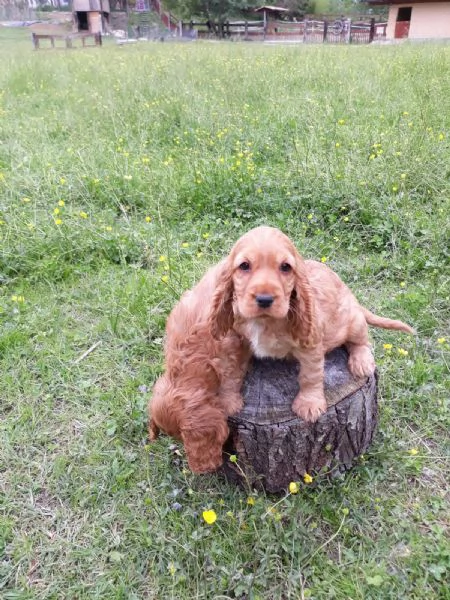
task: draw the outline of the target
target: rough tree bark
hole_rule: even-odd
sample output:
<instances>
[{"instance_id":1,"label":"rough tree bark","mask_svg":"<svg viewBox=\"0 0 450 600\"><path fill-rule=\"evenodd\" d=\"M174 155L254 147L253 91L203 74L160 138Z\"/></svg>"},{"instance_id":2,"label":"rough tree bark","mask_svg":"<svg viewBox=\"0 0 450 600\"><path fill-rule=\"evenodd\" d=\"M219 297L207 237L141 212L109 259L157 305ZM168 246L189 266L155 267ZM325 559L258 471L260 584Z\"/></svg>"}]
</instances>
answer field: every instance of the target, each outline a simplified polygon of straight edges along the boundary
<instances>
[{"instance_id":1,"label":"rough tree bark","mask_svg":"<svg viewBox=\"0 0 450 600\"><path fill-rule=\"evenodd\" d=\"M377 379L376 374L368 378L354 379L347 367L348 354L344 348L338 348L327 355L325 362L325 391L328 407L327 412L314 424L305 423L292 412L291 404L298 391L298 380L299 364L295 361L285 361L268 359L254 360L245 379L243 390L245 405L239 414L229 418L230 436L224 450L224 464L220 471L232 482L242 483L274 493L286 491L290 481L301 481L305 473L314 474L320 471L335 474L349 469L357 457L366 451L372 440L377 423ZM237 456L237 463L231 462L229 457L233 454Z\"/></svg>"}]
</instances>

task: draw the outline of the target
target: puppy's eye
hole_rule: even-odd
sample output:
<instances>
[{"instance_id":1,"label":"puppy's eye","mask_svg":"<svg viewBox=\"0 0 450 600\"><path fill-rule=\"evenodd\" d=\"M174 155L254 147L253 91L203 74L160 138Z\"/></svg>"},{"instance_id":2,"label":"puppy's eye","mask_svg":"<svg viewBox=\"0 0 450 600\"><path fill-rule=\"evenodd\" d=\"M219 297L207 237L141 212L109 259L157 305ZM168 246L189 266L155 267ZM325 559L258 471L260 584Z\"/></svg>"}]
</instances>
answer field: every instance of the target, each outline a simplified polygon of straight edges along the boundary
<instances>
[{"instance_id":1,"label":"puppy's eye","mask_svg":"<svg viewBox=\"0 0 450 600\"><path fill-rule=\"evenodd\" d=\"M250 269L250 263L248 261L244 261L239 265L239 269L242 271L249 271Z\"/></svg>"},{"instance_id":2,"label":"puppy's eye","mask_svg":"<svg viewBox=\"0 0 450 600\"><path fill-rule=\"evenodd\" d=\"M289 263L285 262L283 262L280 266L280 270L285 273L287 273L291 271L292 269L291 265Z\"/></svg>"}]
</instances>

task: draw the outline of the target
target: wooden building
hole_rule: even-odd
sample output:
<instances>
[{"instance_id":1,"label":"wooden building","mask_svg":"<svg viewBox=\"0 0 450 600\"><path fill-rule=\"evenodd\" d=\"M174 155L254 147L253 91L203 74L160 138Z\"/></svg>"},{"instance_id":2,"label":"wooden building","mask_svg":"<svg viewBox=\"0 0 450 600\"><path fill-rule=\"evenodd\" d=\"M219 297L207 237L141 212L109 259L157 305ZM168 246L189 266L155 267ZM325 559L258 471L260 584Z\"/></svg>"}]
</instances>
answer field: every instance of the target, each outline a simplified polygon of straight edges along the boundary
<instances>
[{"instance_id":1,"label":"wooden building","mask_svg":"<svg viewBox=\"0 0 450 600\"><path fill-rule=\"evenodd\" d=\"M265 5L254 9L254 12L262 16L264 29L266 34L271 34L276 33L277 29L277 21L285 18L289 11L282 7L267 5Z\"/></svg>"},{"instance_id":2,"label":"wooden building","mask_svg":"<svg viewBox=\"0 0 450 600\"><path fill-rule=\"evenodd\" d=\"M418 40L423 39L450 39L450 1L440 0L411 0L407 2L404 0L368 0L368 5L384 5L389 6L389 13L386 31L386 39L413 39Z\"/></svg>"},{"instance_id":3,"label":"wooden building","mask_svg":"<svg viewBox=\"0 0 450 600\"><path fill-rule=\"evenodd\" d=\"M105 33L108 29L109 25L110 7L109 0L73 0L72 7L74 26L75 31L81 32L98 33Z\"/></svg>"}]
</instances>

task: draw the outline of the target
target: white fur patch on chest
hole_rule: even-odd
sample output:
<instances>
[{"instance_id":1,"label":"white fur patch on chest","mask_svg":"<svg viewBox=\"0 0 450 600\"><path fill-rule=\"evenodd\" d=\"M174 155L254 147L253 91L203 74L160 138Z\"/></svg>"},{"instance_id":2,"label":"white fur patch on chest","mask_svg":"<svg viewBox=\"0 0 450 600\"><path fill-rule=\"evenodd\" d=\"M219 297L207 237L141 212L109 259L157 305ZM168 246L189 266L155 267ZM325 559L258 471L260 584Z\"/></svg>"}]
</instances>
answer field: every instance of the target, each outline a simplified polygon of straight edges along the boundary
<instances>
[{"instance_id":1,"label":"white fur patch on chest","mask_svg":"<svg viewBox=\"0 0 450 600\"><path fill-rule=\"evenodd\" d=\"M275 332L273 328L267 329L261 321L253 321L246 324L246 336L250 343L254 355L259 358L284 358L290 354L295 345L292 339L283 332Z\"/></svg>"}]
</instances>

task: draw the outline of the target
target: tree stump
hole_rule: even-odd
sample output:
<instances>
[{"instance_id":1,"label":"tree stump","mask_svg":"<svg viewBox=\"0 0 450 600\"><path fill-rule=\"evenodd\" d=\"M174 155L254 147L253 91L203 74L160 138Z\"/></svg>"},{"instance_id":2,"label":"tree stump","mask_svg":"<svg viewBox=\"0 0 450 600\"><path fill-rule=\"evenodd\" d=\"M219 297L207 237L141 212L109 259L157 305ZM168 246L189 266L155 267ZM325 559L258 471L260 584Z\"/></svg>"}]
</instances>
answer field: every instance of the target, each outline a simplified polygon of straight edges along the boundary
<instances>
[{"instance_id":1,"label":"tree stump","mask_svg":"<svg viewBox=\"0 0 450 600\"><path fill-rule=\"evenodd\" d=\"M350 373L347 366L348 354L344 347L331 351L325 358L325 393L328 409L315 424L306 423L292 412L291 404L299 389L298 383L299 363L293 360L254 359L245 378L242 391L245 401L243 411L228 419L231 434L224 448L224 464L220 471L232 482L245 484L274 493L286 491L291 481L302 481L305 473L311 474L324 473L335 474L349 469L357 457L366 451L372 440L377 423L377 375L356 380ZM232 454L237 456L237 463L229 461Z\"/></svg>"}]
</instances>

